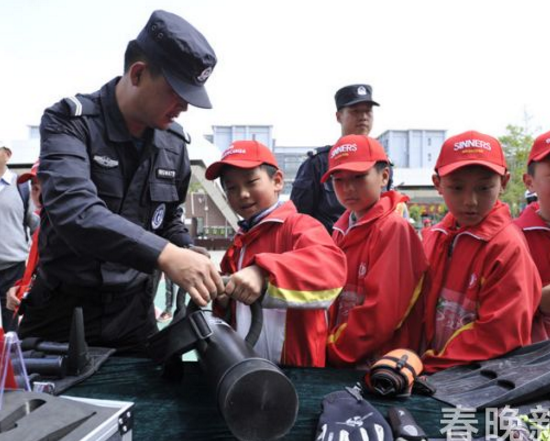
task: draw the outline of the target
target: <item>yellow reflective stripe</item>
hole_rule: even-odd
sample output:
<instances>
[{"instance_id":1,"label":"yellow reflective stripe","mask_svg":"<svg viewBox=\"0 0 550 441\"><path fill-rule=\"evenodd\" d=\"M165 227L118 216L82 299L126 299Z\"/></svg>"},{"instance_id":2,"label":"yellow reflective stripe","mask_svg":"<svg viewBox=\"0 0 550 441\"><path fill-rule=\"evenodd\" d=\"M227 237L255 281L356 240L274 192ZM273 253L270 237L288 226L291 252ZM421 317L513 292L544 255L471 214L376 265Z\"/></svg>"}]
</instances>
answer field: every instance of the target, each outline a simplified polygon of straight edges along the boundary
<instances>
[{"instance_id":1,"label":"yellow reflective stripe","mask_svg":"<svg viewBox=\"0 0 550 441\"><path fill-rule=\"evenodd\" d=\"M316 302L331 302L338 295L342 288L341 287L325 290L315 291L293 290L281 288L268 283L267 292L271 298L283 300L285 303L300 304L304 304Z\"/></svg>"},{"instance_id":2,"label":"yellow reflective stripe","mask_svg":"<svg viewBox=\"0 0 550 441\"><path fill-rule=\"evenodd\" d=\"M467 330L469 330L473 328L475 322L471 322L455 331L448 340L445 344L443 348L437 355L441 355L446 349L452 340L458 336L461 333Z\"/></svg>"},{"instance_id":3,"label":"yellow reflective stripe","mask_svg":"<svg viewBox=\"0 0 550 441\"><path fill-rule=\"evenodd\" d=\"M333 344L338 340L342 333L345 329L347 327L347 323L344 323L338 328L334 334L330 334L328 337L328 344Z\"/></svg>"},{"instance_id":4,"label":"yellow reflective stripe","mask_svg":"<svg viewBox=\"0 0 550 441\"><path fill-rule=\"evenodd\" d=\"M422 291L424 278L423 274L413 292L412 298L406 311L402 319L397 326L396 329L399 329L402 325L406 318L407 318L419 297Z\"/></svg>"},{"instance_id":5,"label":"yellow reflective stripe","mask_svg":"<svg viewBox=\"0 0 550 441\"><path fill-rule=\"evenodd\" d=\"M432 349L428 349L430 350L426 350L422 357L429 356L436 356L435 351Z\"/></svg>"}]
</instances>

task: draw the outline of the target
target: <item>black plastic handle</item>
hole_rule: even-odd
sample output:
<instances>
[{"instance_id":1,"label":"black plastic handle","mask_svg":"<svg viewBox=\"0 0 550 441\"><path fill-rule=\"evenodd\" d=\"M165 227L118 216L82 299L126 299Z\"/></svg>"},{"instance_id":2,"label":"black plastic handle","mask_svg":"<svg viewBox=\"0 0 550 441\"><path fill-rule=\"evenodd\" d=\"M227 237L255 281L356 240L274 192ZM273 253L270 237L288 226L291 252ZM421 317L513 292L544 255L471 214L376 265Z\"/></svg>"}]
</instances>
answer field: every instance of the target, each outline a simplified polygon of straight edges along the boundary
<instances>
[{"instance_id":1,"label":"black plastic handle","mask_svg":"<svg viewBox=\"0 0 550 441\"><path fill-rule=\"evenodd\" d=\"M259 300L250 305L251 311L251 323L250 328L245 338L245 340L251 347L255 346L259 338L263 325L263 312L260 300ZM200 308L194 301L190 300L189 305L188 303L187 308L186 315L188 316L192 313L200 309ZM227 276L223 276L222 278L224 285L228 283L229 277ZM180 295L178 292L178 296Z\"/></svg>"},{"instance_id":2,"label":"black plastic handle","mask_svg":"<svg viewBox=\"0 0 550 441\"><path fill-rule=\"evenodd\" d=\"M418 424L410 412L406 408L400 407L391 407L388 411L388 416L395 438L399 438L410 441L416 441L427 440L427 437L424 431Z\"/></svg>"}]
</instances>

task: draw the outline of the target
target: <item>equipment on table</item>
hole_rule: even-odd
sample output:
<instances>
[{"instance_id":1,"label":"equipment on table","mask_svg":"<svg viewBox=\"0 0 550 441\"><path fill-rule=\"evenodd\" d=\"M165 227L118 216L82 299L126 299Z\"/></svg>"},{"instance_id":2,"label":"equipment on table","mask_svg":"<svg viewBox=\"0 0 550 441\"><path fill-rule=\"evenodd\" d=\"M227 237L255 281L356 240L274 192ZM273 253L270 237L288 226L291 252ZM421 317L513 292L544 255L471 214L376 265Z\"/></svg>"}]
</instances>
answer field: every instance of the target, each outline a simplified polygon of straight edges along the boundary
<instances>
[{"instance_id":1,"label":"equipment on table","mask_svg":"<svg viewBox=\"0 0 550 441\"><path fill-rule=\"evenodd\" d=\"M292 383L275 364L258 356L253 348L260 334L262 325L262 309L259 303L251 304L252 314L251 327L244 341L226 322L199 308L191 301L186 312L177 311L171 324L149 339L149 347L152 358L159 362L169 361L174 369L175 359L181 363L181 355L192 349L196 349L199 361L209 383L216 393L218 407L232 433L239 439L248 441L261 440L274 440L282 437L293 427L298 411L298 396Z\"/></svg>"},{"instance_id":2,"label":"equipment on table","mask_svg":"<svg viewBox=\"0 0 550 441\"><path fill-rule=\"evenodd\" d=\"M393 397L405 397L410 396L413 386L417 386L420 393L429 394L434 392L420 375L423 369L423 365L420 359L416 353L410 350L404 349L397 349L389 352L374 363L370 368L369 372L365 375L364 380L366 387L369 391L382 396Z\"/></svg>"},{"instance_id":3,"label":"equipment on table","mask_svg":"<svg viewBox=\"0 0 550 441\"><path fill-rule=\"evenodd\" d=\"M325 396L322 402L322 413L319 418L315 441L335 441L339 440L360 441L366 440L373 441L393 441L391 428L378 410L362 397L358 388L347 388L343 390L333 392Z\"/></svg>"},{"instance_id":4,"label":"equipment on table","mask_svg":"<svg viewBox=\"0 0 550 441\"><path fill-rule=\"evenodd\" d=\"M406 408L400 407L393 407L388 410L388 418L396 441L427 441L427 436L422 428L418 424L410 412Z\"/></svg>"},{"instance_id":5,"label":"equipment on table","mask_svg":"<svg viewBox=\"0 0 550 441\"><path fill-rule=\"evenodd\" d=\"M115 350L110 348L88 347L85 339L84 322L82 308L78 308L74 310L71 327L69 343L50 342L39 338L30 337L22 340L21 345L24 365L29 376L33 383L33 390L45 391L57 395L69 388L69 387L82 381L96 372L99 368Z\"/></svg>"},{"instance_id":6,"label":"equipment on table","mask_svg":"<svg viewBox=\"0 0 550 441\"><path fill-rule=\"evenodd\" d=\"M501 357L485 361L472 363L468 365L454 367L435 373L429 377L429 382L437 387L437 392L432 396L441 401L456 406L460 405L471 408L484 408L518 404L544 396L550 391L550 339L517 349Z\"/></svg>"}]
</instances>

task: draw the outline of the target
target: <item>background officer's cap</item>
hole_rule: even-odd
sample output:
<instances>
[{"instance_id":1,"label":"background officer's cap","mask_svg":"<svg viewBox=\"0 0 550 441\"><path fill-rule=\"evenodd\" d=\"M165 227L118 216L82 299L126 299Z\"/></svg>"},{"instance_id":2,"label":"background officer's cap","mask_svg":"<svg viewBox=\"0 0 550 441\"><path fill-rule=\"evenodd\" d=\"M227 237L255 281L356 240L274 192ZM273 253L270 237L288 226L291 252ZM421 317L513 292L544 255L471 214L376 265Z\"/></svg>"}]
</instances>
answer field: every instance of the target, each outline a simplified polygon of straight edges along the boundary
<instances>
[{"instance_id":1,"label":"background officer's cap","mask_svg":"<svg viewBox=\"0 0 550 441\"><path fill-rule=\"evenodd\" d=\"M337 110L339 110L344 107L351 106L363 102L369 103L374 106L379 106L379 104L372 99L372 88L370 85L362 84L357 84L346 86L338 90L335 95L335 99Z\"/></svg>"},{"instance_id":2,"label":"background officer's cap","mask_svg":"<svg viewBox=\"0 0 550 441\"><path fill-rule=\"evenodd\" d=\"M137 38L137 43L144 52L161 70L167 81L177 94L191 105L202 108L212 108L211 103L205 89L204 84L212 72L217 60L215 53L203 35L190 24L179 16L162 10L158 10L153 12L148 22Z\"/></svg>"}]
</instances>

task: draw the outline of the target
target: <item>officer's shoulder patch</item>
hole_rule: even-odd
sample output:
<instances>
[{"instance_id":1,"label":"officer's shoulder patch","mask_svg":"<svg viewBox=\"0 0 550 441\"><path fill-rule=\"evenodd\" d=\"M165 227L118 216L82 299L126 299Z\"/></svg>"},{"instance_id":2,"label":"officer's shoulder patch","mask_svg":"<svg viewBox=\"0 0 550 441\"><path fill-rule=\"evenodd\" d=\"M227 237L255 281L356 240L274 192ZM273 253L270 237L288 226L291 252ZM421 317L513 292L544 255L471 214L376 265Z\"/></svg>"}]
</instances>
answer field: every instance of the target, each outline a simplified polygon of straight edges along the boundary
<instances>
[{"instance_id":1,"label":"officer's shoulder patch","mask_svg":"<svg viewBox=\"0 0 550 441\"><path fill-rule=\"evenodd\" d=\"M70 116L76 118L84 116L88 116L99 115L100 111L98 104L89 98L85 96L81 95L75 95L77 96L68 97L62 100L62 102L66 107Z\"/></svg>"},{"instance_id":2,"label":"officer's shoulder patch","mask_svg":"<svg viewBox=\"0 0 550 441\"><path fill-rule=\"evenodd\" d=\"M174 134L185 141L185 143L190 144L191 142L191 138L189 134L184 129L181 125L175 122L174 122L168 127L168 132Z\"/></svg>"}]
</instances>

